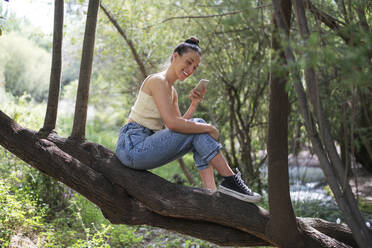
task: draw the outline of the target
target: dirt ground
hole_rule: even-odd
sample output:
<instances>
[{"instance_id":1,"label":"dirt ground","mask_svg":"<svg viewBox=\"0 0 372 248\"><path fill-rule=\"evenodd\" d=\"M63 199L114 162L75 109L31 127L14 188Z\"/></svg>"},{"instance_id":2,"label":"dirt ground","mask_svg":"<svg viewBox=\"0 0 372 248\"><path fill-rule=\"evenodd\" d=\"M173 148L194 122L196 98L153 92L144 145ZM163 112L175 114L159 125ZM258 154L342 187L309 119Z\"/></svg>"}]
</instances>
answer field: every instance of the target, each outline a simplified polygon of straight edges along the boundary
<instances>
[{"instance_id":1,"label":"dirt ground","mask_svg":"<svg viewBox=\"0 0 372 248\"><path fill-rule=\"evenodd\" d=\"M349 182L355 195L358 191L358 195L372 205L372 173L368 172L361 167L358 169L358 173L351 178L350 178ZM289 155L289 162L288 160L289 165L296 165L314 167L320 167L319 160L315 154L311 153L307 150L305 150L300 152L297 156Z\"/></svg>"}]
</instances>

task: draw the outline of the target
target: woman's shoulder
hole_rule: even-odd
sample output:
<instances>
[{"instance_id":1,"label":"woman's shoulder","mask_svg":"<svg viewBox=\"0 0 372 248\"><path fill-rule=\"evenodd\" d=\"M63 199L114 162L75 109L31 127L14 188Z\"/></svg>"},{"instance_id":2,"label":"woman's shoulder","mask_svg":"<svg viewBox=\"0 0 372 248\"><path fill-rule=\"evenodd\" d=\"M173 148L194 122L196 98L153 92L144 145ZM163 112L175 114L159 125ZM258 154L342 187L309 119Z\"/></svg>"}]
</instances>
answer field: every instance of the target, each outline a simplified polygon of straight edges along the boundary
<instances>
[{"instance_id":1,"label":"woman's shoulder","mask_svg":"<svg viewBox=\"0 0 372 248\"><path fill-rule=\"evenodd\" d=\"M154 87L158 88L160 87L164 87L168 86L168 82L165 77L165 76L160 73L155 73L157 74L152 74L148 76L144 82L144 85L148 85L149 88L153 88Z\"/></svg>"},{"instance_id":2,"label":"woman's shoulder","mask_svg":"<svg viewBox=\"0 0 372 248\"><path fill-rule=\"evenodd\" d=\"M167 81L164 74L160 72L158 73L150 74L146 79L145 81L154 81L159 82L159 81L163 82L167 82Z\"/></svg>"},{"instance_id":3,"label":"woman's shoulder","mask_svg":"<svg viewBox=\"0 0 372 248\"><path fill-rule=\"evenodd\" d=\"M160 73L156 73L148 76L144 81L142 85L141 90L150 95L152 95L153 90L154 91L163 90L167 90L168 88L168 82L164 76Z\"/></svg>"}]
</instances>

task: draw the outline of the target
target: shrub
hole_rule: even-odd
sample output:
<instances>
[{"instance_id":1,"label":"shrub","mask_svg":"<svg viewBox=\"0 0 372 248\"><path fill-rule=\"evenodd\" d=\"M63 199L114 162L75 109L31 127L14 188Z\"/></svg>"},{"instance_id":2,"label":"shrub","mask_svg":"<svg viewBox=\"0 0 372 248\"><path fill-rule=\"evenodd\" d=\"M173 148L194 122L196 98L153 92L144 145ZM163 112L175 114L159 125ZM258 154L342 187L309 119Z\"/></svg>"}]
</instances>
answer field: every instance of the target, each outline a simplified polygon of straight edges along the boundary
<instances>
[{"instance_id":1,"label":"shrub","mask_svg":"<svg viewBox=\"0 0 372 248\"><path fill-rule=\"evenodd\" d=\"M16 34L3 35L0 41L0 85L5 86L6 90L17 96L22 96L25 92L29 94L37 101L42 101L46 99L48 94L50 70L51 58L50 54L27 39Z\"/></svg>"},{"instance_id":2,"label":"shrub","mask_svg":"<svg viewBox=\"0 0 372 248\"><path fill-rule=\"evenodd\" d=\"M36 203L20 192L16 191L12 191L10 185L5 181L0 179L0 244L2 244L2 247L6 247L9 245L11 237L19 232L30 235L42 226L41 219L43 215L43 212L37 210Z\"/></svg>"}]
</instances>

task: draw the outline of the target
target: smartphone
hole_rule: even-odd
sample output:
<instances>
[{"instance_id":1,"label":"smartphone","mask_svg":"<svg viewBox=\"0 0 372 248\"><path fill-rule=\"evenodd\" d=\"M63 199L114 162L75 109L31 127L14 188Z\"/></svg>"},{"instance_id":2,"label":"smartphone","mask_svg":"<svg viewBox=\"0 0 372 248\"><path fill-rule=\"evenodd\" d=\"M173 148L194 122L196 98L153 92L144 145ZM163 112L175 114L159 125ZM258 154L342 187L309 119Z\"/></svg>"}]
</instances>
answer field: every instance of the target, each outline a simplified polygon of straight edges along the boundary
<instances>
[{"instance_id":1,"label":"smartphone","mask_svg":"<svg viewBox=\"0 0 372 248\"><path fill-rule=\"evenodd\" d=\"M196 85L195 89L199 91L199 92L203 92L202 91L205 87L206 89L209 82L209 80L205 79L201 79L197 85Z\"/></svg>"}]
</instances>

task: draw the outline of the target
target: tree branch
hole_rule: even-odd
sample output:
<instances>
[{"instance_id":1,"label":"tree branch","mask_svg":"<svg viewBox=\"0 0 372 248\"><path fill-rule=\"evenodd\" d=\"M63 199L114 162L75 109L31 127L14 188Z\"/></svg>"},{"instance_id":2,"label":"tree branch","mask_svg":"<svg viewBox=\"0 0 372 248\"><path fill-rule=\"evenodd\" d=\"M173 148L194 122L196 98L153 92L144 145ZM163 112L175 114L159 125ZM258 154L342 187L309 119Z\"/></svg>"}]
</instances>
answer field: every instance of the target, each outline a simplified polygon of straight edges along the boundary
<instances>
[{"instance_id":1,"label":"tree branch","mask_svg":"<svg viewBox=\"0 0 372 248\"><path fill-rule=\"evenodd\" d=\"M345 25L346 24L342 22L324 12L317 8L312 4L311 0L306 0L305 5L315 17L316 18L322 22L332 30L336 32L345 42L347 45L350 41L350 38L348 34L347 34L343 31L341 26L339 24Z\"/></svg>"},{"instance_id":2,"label":"tree branch","mask_svg":"<svg viewBox=\"0 0 372 248\"><path fill-rule=\"evenodd\" d=\"M52 60L51 70L49 91L47 107L46 113L44 121L44 125L40 132L48 133L55 129L57 116L59 96L60 90L61 72L62 66L62 50L63 30L64 8L64 0L55 0L54 15L53 45Z\"/></svg>"},{"instance_id":3,"label":"tree branch","mask_svg":"<svg viewBox=\"0 0 372 248\"><path fill-rule=\"evenodd\" d=\"M124 30L123 30L118 22L113 16L106 8L101 2L100 7L106 15L110 21L115 27L119 33L123 38L129 47L134 58L139 68L144 79L148 76L145 66L137 52L132 41L128 38Z\"/></svg>"},{"instance_id":4,"label":"tree branch","mask_svg":"<svg viewBox=\"0 0 372 248\"><path fill-rule=\"evenodd\" d=\"M206 15L201 15L191 16L193 15L187 16L176 16L167 18L161 21L160 23L152 25L146 26L146 29L158 25L165 23L169 21L183 19L203 19L219 17L227 16L232 15L238 14L243 12L247 10L245 9L242 10L229 12L228 12L220 14Z\"/></svg>"},{"instance_id":5,"label":"tree branch","mask_svg":"<svg viewBox=\"0 0 372 248\"><path fill-rule=\"evenodd\" d=\"M358 245L357 244L353 238L352 233L349 228L346 224L338 224L331 222L325 221L321 219L317 218L298 218L298 219L326 235L331 237L344 243L352 247L358 247Z\"/></svg>"},{"instance_id":6,"label":"tree branch","mask_svg":"<svg viewBox=\"0 0 372 248\"><path fill-rule=\"evenodd\" d=\"M83 45L83 50L80 69L78 88L75 108L73 126L71 136L72 139L81 140L85 140L85 128L86 124L89 93L90 81L92 69L93 58L95 37L97 20L99 5L100 0L89 0L88 10L85 29Z\"/></svg>"}]
</instances>

